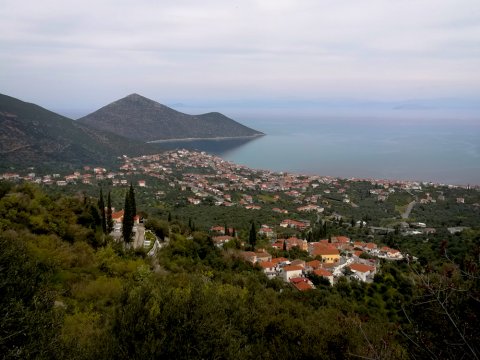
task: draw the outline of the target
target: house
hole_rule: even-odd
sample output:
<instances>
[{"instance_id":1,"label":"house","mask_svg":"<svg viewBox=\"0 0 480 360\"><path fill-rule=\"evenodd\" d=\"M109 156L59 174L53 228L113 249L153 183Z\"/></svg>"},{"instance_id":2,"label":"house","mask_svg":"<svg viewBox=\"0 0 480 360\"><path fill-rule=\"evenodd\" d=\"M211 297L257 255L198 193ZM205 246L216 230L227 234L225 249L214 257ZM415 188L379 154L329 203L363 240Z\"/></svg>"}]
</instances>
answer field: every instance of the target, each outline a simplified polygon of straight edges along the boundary
<instances>
[{"instance_id":1,"label":"house","mask_svg":"<svg viewBox=\"0 0 480 360\"><path fill-rule=\"evenodd\" d=\"M274 236L274 231L267 225L262 225L259 231L258 232L259 235L263 235L267 237L268 238L270 238Z\"/></svg>"},{"instance_id":2,"label":"house","mask_svg":"<svg viewBox=\"0 0 480 360\"><path fill-rule=\"evenodd\" d=\"M332 243L337 243L346 244L350 243L350 238L349 238L345 236L334 236L336 237L332 237Z\"/></svg>"},{"instance_id":3,"label":"house","mask_svg":"<svg viewBox=\"0 0 480 360\"><path fill-rule=\"evenodd\" d=\"M271 262L272 261L275 265L281 265L281 264L289 262L287 258L281 257L277 258L272 258Z\"/></svg>"},{"instance_id":4,"label":"house","mask_svg":"<svg viewBox=\"0 0 480 360\"><path fill-rule=\"evenodd\" d=\"M257 262L257 258L255 252L245 251L244 251L239 254L243 257L244 260L253 263L251 264L255 264Z\"/></svg>"},{"instance_id":5,"label":"house","mask_svg":"<svg viewBox=\"0 0 480 360\"><path fill-rule=\"evenodd\" d=\"M221 235L225 235L225 227L219 226L214 226L210 228L210 231L221 234Z\"/></svg>"},{"instance_id":6,"label":"house","mask_svg":"<svg viewBox=\"0 0 480 360\"><path fill-rule=\"evenodd\" d=\"M321 256L323 264L324 263L337 263L340 259L340 255L339 250L335 247L330 245L326 245L321 243L311 243L310 250L310 255L314 257L319 256Z\"/></svg>"},{"instance_id":7,"label":"house","mask_svg":"<svg viewBox=\"0 0 480 360\"><path fill-rule=\"evenodd\" d=\"M312 204L300 207L297 208L297 211L304 212L310 212L315 211L319 213L323 212L324 210L324 208L316 205L310 205Z\"/></svg>"},{"instance_id":8,"label":"house","mask_svg":"<svg viewBox=\"0 0 480 360\"><path fill-rule=\"evenodd\" d=\"M263 251L259 252L257 252L255 253L256 257L256 261L260 263L261 262L270 261L272 260L272 256L268 253Z\"/></svg>"},{"instance_id":9,"label":"house","mask_svg":"<svg viewBox=\"0 0 480 360\"><path fill-rule=\"evenodd\" d=\"M399 250L393 249L386 246L385 246L380 249L380 254L385 256L389 258L396 259L401 259L402 257L402 255Z\"/></svg>"},{"instance_id":10,"label":"house","mask_svg":"<svg viewBox=\"0 0 480 360\"><path fill-rule=\"evenodd\" d=\"M322 264L319 260L313 260L305 263L305 269L308 271L312 271L321 268Z\"/></svg>"},{"instance_id":11,"label":"house","mask_svg":"<svg viewBox=\"0 0 480 360\"><path fill-rule=\"evenodd\" d=\"M271 261L264 261L259 263L260 267L262 268L264 272L269 278L273 278L277 273L277 264Z\"/></svg>"},{"instance_id":12,"label":"house","mask_svg":"<svg viewBox=\"0 0 480 360\"><path fill-rule=\"evenodd\" d=\"M139 180L138 182L138 186L141 187L146 187L146 181L144 180Z\"/></svg>"},{"instance_id":13,"label":"house","mask_svg":"<svg viewBox=\"0 0 480 360\"><path fill-rule=\"evenodd\" d=\"M287 228L292 228L300 230L304 230L310 225L306 223L307 222L288 219L284 219L280 224L281 227Z\"/></svg>"},{"instance_id":14,"label":"house","mask_svg":"<svg viewBox=\"0 0 480 360\"><path fill-rule=\"evenodd\" d=\"M112 219L114 223L122 223L123 221L124 214L124 210L120 210L120 211L112 213Z\"/></svg>"},{"instance_id":15,"label":"house","mask_svg":"<svg viewBox=\"0 0 480 360\"><path fill-rule=\"evenodd\" d=\"M297 247L304 251L308 251L308 242L305 240L299 239L295 237L290 237L290 238L283 240L286 241L287 249L288 250L289 250L296 246Z\"/></svg>"},{"instance_id":16,"label":"house","mask_svg":"<svg viewBox=\"0 0 480 360\"><path fill-rule=\"evenodd\" d=\"M194 204L192 205L196 205L200 204L201 200L197 198L193 198L189 197L187 199L189 203Z\"/></svg>"},{"instance_id":17,"label":"house","mask_svg":"<svg viewBox=\"0 0 480 360\"><path fill-rule=\"evenodd\" d=\"M284 281L287 282L292 278L301 277L303 269L301 266L294 266L290 265L282 268L281 273L281 275Z\"/></svg>"},{"instance_id":18,"label":"house","mask_svg":"<svg viewBox=\"0 0 480 360\"><path fill-rule=\"evenodd\" d=\"M234 237L227 235L219 235L221 236L216 236L212 238L213 242L218 246L220 246L230 241Z\"/></svg>"},{"instance_id":19,"label":"house","mask_svg":"<svg viewBox=\"0 0 480 360\"><path fill-rule=\"evenodd\" d=\"M297 260L293 260L290 264L292 266L301 266L303 270L305 267L306 262L305 261L300 259L295 259Z\"/></svg>"},{"instance_id":20,"label":"house","mask_svg":"<svg viewBox=\"0 0 480 360\"><path fill-rule=\"evenodd\" d=\"M291 277L290 282L297 290L301 291L304 291L314 289L313 283L307 278L302 277L298 277L296 278L292 278Z\"/></svg>"},{"instance_id":21,"label":"house","mask_svg":"<svg viewBox=\"0 0 480 360\"><path fill-rule=\"evenodd\" d=\"M373 278L376 272L376 270L375 266L368 265L364 264L354 263L347 266L350 268L350 269L358 279L364 282L366 282L369 278Z\"/></svg>"},{"instance_id":22,"label":"house","mask_svg":"<svg viewBox=\"0 0 480 360\"><path fill-rule=\"evenodd\" d=\"M332 285L334 280L332 272L322 268L320 268L313 271L313 272L315 275L323 277L329 280L331 286Z\"/></svg>"}]
</instances>

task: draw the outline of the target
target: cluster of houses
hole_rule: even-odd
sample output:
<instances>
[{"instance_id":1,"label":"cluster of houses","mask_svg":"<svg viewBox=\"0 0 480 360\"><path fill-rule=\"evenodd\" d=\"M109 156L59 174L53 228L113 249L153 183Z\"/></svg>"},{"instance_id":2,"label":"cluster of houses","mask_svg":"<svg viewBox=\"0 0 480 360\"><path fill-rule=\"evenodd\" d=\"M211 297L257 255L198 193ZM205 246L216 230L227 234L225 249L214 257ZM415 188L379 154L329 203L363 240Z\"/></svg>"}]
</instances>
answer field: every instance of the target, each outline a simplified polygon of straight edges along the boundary
<instances>
[{"instance_id":1,"label":"cluster of houses","mask_svg":"<svg viewBox=\"0 0 480 360\"><path fill-rule=\"evenodd\" d=\"M33 172L30 172L23 176L17 173L5 173L0 175L0 179L3 179L13 181L18 181L22 180L39 184L47 185L66 186L70 184L78 184L93 185L96 181L108 180L112 181L112 186L127 186L129 183L124 174L120 172L116 172L108 171L104 168L100 167L93 167L85 166L82 171L75 171L72 173L65 175L61 175L58 173L48 174L40 176ZM140 187L146 187L146 180L139 180L137 184Z\"/></svg>"},{"instance_id":2,"label":"cluster of houses","mask_svg":"<svg viewBox=\"0 0 480 360\"><path fill-rule=\"evenodd\" d=\"M265 249L259 249L255 252L251 251L245 251L240 254L244 260L257 265L262 268L267 277L272 278L279 278L301 291L314 289L315 285L311 281L312 275L325 279L332 286L338 278L347 274L363 282L371 282L377 271L378 265L378 261L374 260L367 260L356 257L348 258L341 256L337 248L328 246L321 244L311 243L307 245L310 255L316 254L314 260L306 261L300 259L290 260L284 257L273 258ZM290 244L295 243L292 239L287 239Z\"/></svg>"},{"instance_id":3,"label":"cluster of houses","mask_svg":"<svg viewBox=\"0 0 480 360\"><path fill-rule=\"evenodd\" d=\"M240 254L244 260L261 267L268 278L278 277L300 290L307 290L315 287L310 279L312 274L326 279L332 286L339 277L347 275L364 282L371 282L377 271L380 258L391 260L402 260L403 256L400 251L387 247L379 247L373 242L356 242L345 236L336 236L329 239L321 240L317 242L311 242L295 237L291 237L283 239L271 239L270 244L271 248L277 252L284 250L291 250L295 247L308 253L313 260L309 261L298 259L290 260L283 257L274 257L265 249L258 249L254 251L244 251ZM235 229L219 226L215 226L210 229L214 235L213 240L219 247L235 238ZM264 224L260 230L268 233L271 229Z\"/></svg>"}]
</instances>

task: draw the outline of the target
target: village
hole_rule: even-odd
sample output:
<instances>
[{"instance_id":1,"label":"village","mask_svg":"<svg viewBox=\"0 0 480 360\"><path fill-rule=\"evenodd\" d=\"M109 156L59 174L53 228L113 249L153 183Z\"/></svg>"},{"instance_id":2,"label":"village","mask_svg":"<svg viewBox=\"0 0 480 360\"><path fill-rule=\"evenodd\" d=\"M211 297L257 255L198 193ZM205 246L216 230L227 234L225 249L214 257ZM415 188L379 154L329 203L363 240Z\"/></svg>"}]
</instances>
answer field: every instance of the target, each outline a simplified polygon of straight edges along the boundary
<instances>
[{"instance_id":1,"label":"village","mask_svg":"<svg viewBox=\"0 0 480 360\"><path fill-rule=\"evenodd\" d=\"M260 225L256 235L263 239L262 246L246 250L248 246L235 229L216 224L206 229L217 247L227 247L230 241L240 242L240 254L244 260L260 267L268 278L279 278L300 290L307 290L316 287L310 279L317 277L332 285L340 278L346 276L365 282L372 282L383 261L396 261L411 257L396 249L373 242L374 236L396 232L408 236L435 234L436 229L425 223L408 219L414 205L424 206L446 201L445 189L472 190L466 187L409 181L366 179L342 179L326 176L294 174L253 169L227 161L217 156L201 152L186 150L175 150L153 155L148 155L132 158L123 155L119 168L111 171L101 167L85 167L68 175L53 174L38 176L32 171L22 176L16 173L2 174L3 179L14 181L28 181L47 186L67 187L78 184L86 186L107 182L112 187L124 187L134 183L138 190L144 189L149 197L161 202L170 194L176 206L188 207L211 206L219 208L241 209L252 212L252 218L261 218L265 214L272 214L266 219L276 219ZM392 197L401 195L410 198L393 226L380 226L378 219L372 218L353 219L349 212L358 210L358 188L361 184L364 195L373 201L374 207L381 207ZM135 219L133 248L145 248L151 256L165 244L144 228L143 222L138 215ZM353 237L332 234L328 237L316 239L312 237L315 227L325 226L328 221L353 233L363 234L361 241ZM114 239L120 240L123 211L113 213L115 225L112 235ZM271 255L283 251L288 251L294 248L300 250L309 260ZM466 227L459 226L448 228L451 233L463 231ZM465 197L459 196L452 200L459 204L465 204ZM472 207L478 208L477 202Z\"/></svg>"}]
</instances>

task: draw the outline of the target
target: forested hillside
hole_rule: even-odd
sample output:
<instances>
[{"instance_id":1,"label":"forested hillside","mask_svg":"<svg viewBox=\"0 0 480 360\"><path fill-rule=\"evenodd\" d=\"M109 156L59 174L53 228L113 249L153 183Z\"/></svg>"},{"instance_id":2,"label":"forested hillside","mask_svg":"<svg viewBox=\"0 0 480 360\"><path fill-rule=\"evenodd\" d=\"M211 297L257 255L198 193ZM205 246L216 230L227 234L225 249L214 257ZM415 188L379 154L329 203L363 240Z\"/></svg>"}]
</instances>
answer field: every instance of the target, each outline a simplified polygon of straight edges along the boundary
<instances>
[{"instance_id":1,"label":"forested hillside","mask_svg":"<svg viewBox=\"0 0 480 360\"><path fill-rule=\"evenodd\" d=\"M98 199L80 194L76 196L47 196L41 189L29 184L18 185L0 183L0 353L4 359L211 359L320 359L417 359L424 358L447 359L478 359L480 280L479 264L480 232L474 229L455 237L455 257L449 258L450 245L436 240L412 245L412 249L422 254L422 262L409 258L400 262L383 264L373 283L368 284L342 278L334 287L320 284L312 291L300 292L279 280L268 280L261 270L241 260L233 248L223 250L215 246L207 233L193 231L192 227L174 219L148 218L146 225L162 238L169 233L170 242L152 259L142 251L125 250L124 244L103 235Z\"/></svg>"}]
</instances>

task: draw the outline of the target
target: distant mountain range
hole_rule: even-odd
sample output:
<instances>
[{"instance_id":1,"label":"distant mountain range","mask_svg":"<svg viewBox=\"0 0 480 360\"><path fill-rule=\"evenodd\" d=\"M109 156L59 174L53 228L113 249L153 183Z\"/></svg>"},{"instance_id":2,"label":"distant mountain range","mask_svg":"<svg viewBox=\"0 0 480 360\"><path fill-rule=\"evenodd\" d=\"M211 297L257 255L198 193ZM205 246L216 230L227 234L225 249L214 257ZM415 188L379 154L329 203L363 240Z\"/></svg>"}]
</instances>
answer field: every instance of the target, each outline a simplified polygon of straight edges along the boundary
<instances>
[{"instance_id":1,"label":"distant mountain range","mask_svg":"<svg viewBox=\"0 0 480 360\"><path fill-rule=\"evenodd\" d=\"M202 138L258 136L263 134L242 125L218 113L212 113L196 116L183 114L139 95L133 94L104 107L97 111L77 121L65 117L36 105L5 95L0 94L0 169L6 170L10 167L32 167L55 168L59 166L102 165L112 164L118 156L125 154L130 155L150 154L161 151L161 144L147 144L146 141L177 138Z\"/></svg>"},{"instance_id":2,"label":"distant mountain range","mask_svg":"<svg viewBox=\"0 0 480 360\"><path fill-rule=\"evenodd\" d=\"M200 115L190 115L179 112L166 106L137 94L131 94L104 107L76 121L101 130L108 131L132 139L144 141L166 140L171 139L232 137L249 137L260 136L264 134L243 125L217 112L213 112Z\"/></svg>"}]
</instances>

